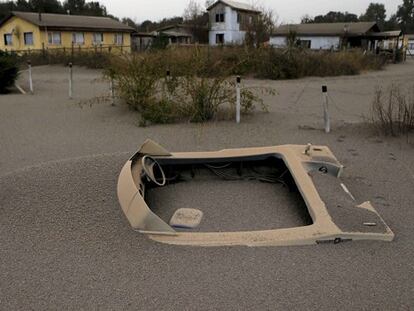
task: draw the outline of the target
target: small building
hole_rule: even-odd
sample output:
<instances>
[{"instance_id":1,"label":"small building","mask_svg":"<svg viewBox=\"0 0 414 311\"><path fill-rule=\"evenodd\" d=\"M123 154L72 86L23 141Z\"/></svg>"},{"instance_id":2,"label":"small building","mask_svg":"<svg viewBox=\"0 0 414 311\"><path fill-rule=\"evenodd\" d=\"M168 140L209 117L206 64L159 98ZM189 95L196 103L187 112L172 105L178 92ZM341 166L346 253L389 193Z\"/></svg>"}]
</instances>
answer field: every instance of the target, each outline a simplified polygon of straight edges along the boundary
<instances>
[{"instance_id":1,"label":"small building","mask_svg":"<svg viewBox=\"0 0 414 311\"><path fill-rule=\"evenodd\" d=\"M245 36L253 19L258 17L257 16L262 13L249 4L227 0L218 0L209 7L207 9L209 16L209 45L234 44L241 44L244 42Z\"/></svg>"},{"instance_id":2,"label":"small building","mask_svg":"<svg viewBox=\"0 0 414 311\"><path fill-rule=\"evenodd\" d=\"M277 28L272 35L269 43L274 47L284 48L288 45L289 38L293 36L296 44L306 48L317 50L337 50L343 48L362 48L368 50L375 50L379 45L379 43L385 40L393 41L397 41L401 35L401 31L382 32L376 22L357 22L355 23L316 23L306 24L284 25Z\"/></svg>"},{"instance_id":3,"label":"small building","mask_svg":"<svg viewBox=\"0 0 414 311\"><path fill-rule=\"evenodd\" d=\"M150 48L156 35L152 33L138 32L133 32L131 35L131 45L132 51L144 51Z\"/></svg>"},{"instance_id":4,"label":"small building","mask_svg":"<svg viewBox=\"0 0 414 311\"><path fill-rule=\"evenodd\" d=\"M87 48L99 46L108 47L116 47L121 48L126 51L130 51L131 41L131 35L134 29L111 18L106 17L83 16L60 14L37 13L27 12L12 12L9 16L0 22L0 50L10 50L15 51L43 49L70 48L74 46L77 48Z\"/></svg>"},{"instance_id":5,"label":"small building","mask_svg":"<svg viewBox=\"0 0 414 311\"><path fill-rule=\"evenodd\" d=\"M170 25L157 29L151 33L155 36L163 36L168 38L169 42L169 44L190 44L195 42L191 27L189 25L175 24L174 25Z\"/></svg>"}]
</instances>

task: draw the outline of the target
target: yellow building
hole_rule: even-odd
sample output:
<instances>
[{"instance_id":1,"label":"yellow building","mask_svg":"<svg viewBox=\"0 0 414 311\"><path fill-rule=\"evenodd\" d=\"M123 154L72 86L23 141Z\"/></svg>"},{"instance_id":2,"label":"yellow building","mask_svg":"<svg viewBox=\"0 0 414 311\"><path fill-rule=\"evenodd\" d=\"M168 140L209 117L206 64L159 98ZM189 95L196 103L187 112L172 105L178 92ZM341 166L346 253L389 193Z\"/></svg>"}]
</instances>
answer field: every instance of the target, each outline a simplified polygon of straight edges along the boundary
<instances>
[{"instance_id":1,"label":"yellow building","mask_svg":"<svg viewBox=\"0 0 414 311\"><path fill-rule=\"evenodd\" d=\"M122 49L124 51L130 51L131 41L131 34L134 29L111 18L107 17L84 16L57 14L22 12L12 12L9 17L0 22L0 50L15 51L34 50L64 48L71 49L72 47L77 49L92 48L97 47Z\"/></svg>"}]
</instances>

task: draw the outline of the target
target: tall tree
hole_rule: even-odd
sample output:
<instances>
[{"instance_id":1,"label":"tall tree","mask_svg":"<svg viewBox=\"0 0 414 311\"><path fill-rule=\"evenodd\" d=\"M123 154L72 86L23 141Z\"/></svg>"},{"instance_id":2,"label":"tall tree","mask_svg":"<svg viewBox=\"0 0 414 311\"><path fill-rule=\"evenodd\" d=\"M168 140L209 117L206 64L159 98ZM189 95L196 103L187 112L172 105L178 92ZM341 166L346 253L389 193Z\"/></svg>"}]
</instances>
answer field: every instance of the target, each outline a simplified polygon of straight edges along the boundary
<instances>
[{"instance_id":1,"label":"tall tree","mask_svg":"<svg viewBox=\"0 0 414 311\"><path fill-rule=\"evenodd\" d=\"M403 0L403 4L398 7L397 15L397 19L403 31L408 32L414 32L414 0Z\"/></svg>"},{"instance_id":2,"label":"tall tree","mask_svg":"<svg viewBox=\"0 0 414 311\"><path fill-rule=\"evenodd\" d=\"M386 10L384 4L376 3L370 3L365 13L366 14L361 15L360 18L361 21L374 21L382 28L384 27L386 19Z\"/></svg>"}]
</instances>

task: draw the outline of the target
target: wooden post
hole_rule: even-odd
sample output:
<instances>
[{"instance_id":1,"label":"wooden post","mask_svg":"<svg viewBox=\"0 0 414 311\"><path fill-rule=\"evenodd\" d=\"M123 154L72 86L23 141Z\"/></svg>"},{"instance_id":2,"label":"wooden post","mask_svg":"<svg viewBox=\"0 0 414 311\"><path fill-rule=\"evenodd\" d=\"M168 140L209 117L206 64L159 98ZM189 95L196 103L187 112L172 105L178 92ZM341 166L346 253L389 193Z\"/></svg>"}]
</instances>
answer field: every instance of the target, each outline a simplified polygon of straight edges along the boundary
<instances>
[{"instance_id":1,"label":"wooden post","mask_svg":"<svg viewBox=\"0 0 414 311\"><path fill-rule=\"evenodd\" d=\"M29 80L29 85L30 93L33 94L34 92L33 88L32 73L32 69L31 62L29 59L27 62L28 66Z\"/></svg>"},{"instance_id":2,"label":"wooden post","mask_svg":"<svg viewBox=\"0 0 414 311\"><path fill-rule=\"evenodd\" d=\"M69 98L72 99L73 97L73 73L72 66L73 66L71 62L69 64Z\"/></svg>"},{"instance_id":3,"label":"wooden post","mask_svg":"<svg viewBox=\"0 0 414 311\"><path fill-rule=\"evenodd\" d=\"M240 88L241 78L242 77L238 76L236 78L236 120L237 124L239 124L241 120L240 121L241 107L241 92Z\"/></svg>"},{"instance_id":4,"label":"wooden post","mask_svg":"<svg viewBox=\"0 0 414 311\"><path fill-rule=\"evenodd\" d=\"M322 86L323 101L324 119L325 131L326 133L330 133L330 120L328 106L328 99L327 86L323 85L325 86Z\"/></svg>"}]
</instances>

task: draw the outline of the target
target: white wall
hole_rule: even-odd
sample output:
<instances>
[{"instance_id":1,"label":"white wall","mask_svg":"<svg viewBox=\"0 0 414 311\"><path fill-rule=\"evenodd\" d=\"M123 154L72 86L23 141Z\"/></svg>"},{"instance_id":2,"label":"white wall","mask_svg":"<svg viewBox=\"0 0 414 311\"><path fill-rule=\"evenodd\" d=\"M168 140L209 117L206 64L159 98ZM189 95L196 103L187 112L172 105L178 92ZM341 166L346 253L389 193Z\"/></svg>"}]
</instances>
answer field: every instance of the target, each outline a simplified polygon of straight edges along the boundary
<instances>
[{"instance_id":1,"label":"white wall","mask_svg":"<svg viewBox=\"0 0 414 311\"><path fill-rule=\"evenodd\" d=\"M410 56L414 56L414 39L409 39L408 41L408 45L407 54L408 56L412 55Z\"/></svg>"},{"instance_id":2,"label":"white wall","mask_svg":"<svg viewBox=\"0 0 414 311\"><path fill-rule=\"evenodd\" d=\"M237 21L237 12L230 7L226 6L224 9L225 15L225 22L221 23L211 22L211 29L209 32L209 41L210 45L216 45L216 34L224 34L224 44L239 44L243 43L245 37L246 31L240 31L240 25ZM215 20L215 16L211 17L210 15L210 20ZM216 13L214 10L214 14Z\"/></svg>"},{"instance_id":3,"label":"white wall","mask_svg":"<svg viewBox=\"0 0 414 311\"><path fill-rule=\"evenodd\" d=\"M311 42L311 49L330 49L334 46L334 49L338 49L340 44L340 37L328 36L324 37L320 36L297 36L298 41L299 40L310 40ZM286 47L287 45L287 38L284 36L272 36L270 39L270 45L274 46L275 47Z\"/></svg>"},{"instance_id":4,"label":"white wall","mask_svg":"<svg viewBox=\"0 0 414 311\"><path fill-rule=\"evenodd\" d=\"M287 45L287 38L284 36L271 36L270 39L269 44L274 47L281 48L286 47Z\"/></svg>"}]
</instances>

